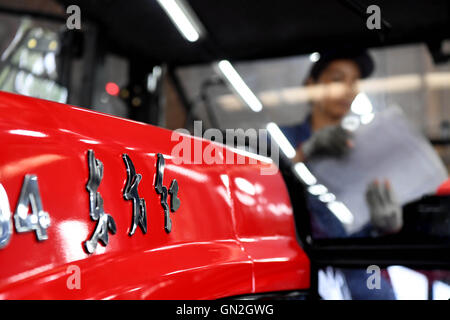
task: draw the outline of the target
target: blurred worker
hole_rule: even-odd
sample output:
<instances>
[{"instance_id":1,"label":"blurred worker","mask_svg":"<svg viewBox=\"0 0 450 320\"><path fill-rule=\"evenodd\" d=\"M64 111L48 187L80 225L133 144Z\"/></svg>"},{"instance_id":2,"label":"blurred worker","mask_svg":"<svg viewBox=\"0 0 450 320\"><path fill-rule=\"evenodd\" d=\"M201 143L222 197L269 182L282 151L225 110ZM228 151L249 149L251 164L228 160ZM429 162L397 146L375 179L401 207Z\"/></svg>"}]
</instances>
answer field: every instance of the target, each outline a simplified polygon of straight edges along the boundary
<instances>
[{"instance_id":1,"label":"blurred worker","mask_svg":"<svg viewBox=\"0 0 450 320\"><path fill-rule=\"evenodd\" d=\"M303 162L318 156L330 156L339 157L345 155L353 146L351 133L341 127L341 121L349 111L352 103L358 93L357 88L358 79L369 77L375 67L372 59L366 51L346 49L326 52L321 54L320 58L312 67L305 83L310 92L312 104L310 113L303 123L294 126L281 128L287 138L297 151L294 162ZM366 225L360 232L350 235L346 233L341 223L317 197L311 196L307 203L310 207L313 236L331 238L352 236L357 237L365 237L399 231L402 226L402 213L388 182L381 182L375 181L368 187L366 196L371 216L371 224Z\"/></svg>"},{"instance_id":2,"label":"blurred worker","mask_svg":"<svg viewBox=\"0 0 450 320\"><path fill-rule=\"evenodd\" d=\"M357 94L357 81L370 75L374 68L373 59L364 51L353 51L345 50L322 53L320 58L312 67L305 84L310 89L312 102L311 111L303 123L290 127L281 128L287 138L297 151L294 162L304 162L318 156L328 156L339 157L345 155L353 146L351 133L341 127L341 122L345 115L349 112L351 105ZM400 230L402 226L402 211L396 200L388 182L375 181L366 189L366 197L371 216L371 223L367 224L363 229L355 234L348 235L340 221L317 196L308 194L308 203L312 227L312 234L316 238L368 237L380 234L392 233ZM343 270L350 293L353 299L396 299L390 284L386 279L382 279L381 290L369 290L366 286L367 270Z\"/></svg>"}]
</instances>

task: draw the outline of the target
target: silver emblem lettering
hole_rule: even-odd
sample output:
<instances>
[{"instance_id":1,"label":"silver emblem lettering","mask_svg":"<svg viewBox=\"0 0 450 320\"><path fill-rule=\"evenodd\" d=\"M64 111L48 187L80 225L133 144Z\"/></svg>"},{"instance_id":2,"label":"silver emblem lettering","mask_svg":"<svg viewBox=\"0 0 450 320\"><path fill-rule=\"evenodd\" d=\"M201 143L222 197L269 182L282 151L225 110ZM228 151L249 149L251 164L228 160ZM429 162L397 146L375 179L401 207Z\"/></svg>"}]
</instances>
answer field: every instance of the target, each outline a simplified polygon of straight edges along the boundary
<instances>
[{"instance_id":1,"label":"silver emblem lettering","mask_svg":"<svg viewBox=\"0 0 450 320\"><path fill-rule=\"evenodd\" d=\"M9 202L6 192L1 183L0 186L0 249L5 247L9 243L12 233L12 226L11 213L10 209Z\"/></svg>"},{"instance_id":2,"label":"silver emblem lettering","mask_svg":"<svg viewBox=\"0 0 450 320\"><path fill-rule=\"evenodd\" d=\"M164 226L166 233L170 233L172 228L172 221L171 221L169 209L167 201L168 192L167 187L163 185L163 181L165 161L163 155L158 153L157 156L157 165L156 174L155 189L157 193L161 195L160 200L161 205L164 211L165 222Z\"/></svg>"},{"instance_id":3,"label":"silver emblem lettering","mask_svg":"<svg viewBox=\"0 0 450 320\"><path fill-rule=\"evenodd\" d=\"M147 225L146 204L145 200L139 197L138 190L138 186L142 178L142 174L136 174L135 168L130 158L127 154L123 154L123 159L125 163L127 172L127 180L126 185L123 192L123 195L126 200L133 200L133 206L132 225L129 234L131 236L134 234L138 224L144 234L147 232Z\"/></svg>"},{"instance_id":4,"label":"silver emblem lettering","mask_svg":"<svg viewBox=\"0 0 450 320\"><path fill-rule=\"evenodd\" d=\"M171 196L170 208L172 212L173 212L177 211L180 206L180 200L177 195L178 195L179 188L178 183L176 179L175 178L172 182L168 192Z\"/></svg>"},{"instance_id":5,"label":"silver emblem lettering","mask_svg":"<svg viewBox=\"0 0 450 320\"><path fill-rule=\"evenodd\" d=\"M43 208L38 183L38 179L36 175L26 175L24 181L14 216L16 231L20 233L23 232L35 231L37 239L41 241L49 239L46 230L50 224L50 218L48 213L43 210ZM28 214L30 205L32 214Z\"/></svg>"},{"instance_id":6,"label":"silver emblem lettering","mask_svg":"<svg viewBox=\"0 0 450 320\"><path fill-rule=\"evenodd\" d=\"M104 212L103 200L99 192L97 191L103 177L103 165L101 161L95 158L93 150L88 150L89 179L86 187L89 193L90 211L90 216L92 220L97 221L97 224L95 230L90 239L85 242L85 248L89 253L93 253L97 246L99 240L106 246L109 242L108 233L116 234L116 225L114 219L108 214Z\"/></svg>"},{"instance_id":7,"label":"silver emblem lettering","mask_svg":"<svg viewBox=\"0 0 450 320\"><path fill-rule=\"evenodd\" d=\"M170 216L169 206L167 200L169 192L171 195L171 204L170 209L173 213L178 209L180 205L180 201L177 196L179 187L178 186L178 182L174 179L172 180L171 185L168 192L167 187L163 185L164 173L165 162L164 158L162 154L158 153L157 156L156 174L155 189L158 194L160 194L160 202L162 207L163 207L165 219L164 218L165 224L164 228L166 233L170 233L172 229L172 222Z\"/></svg>"}]
</instances>

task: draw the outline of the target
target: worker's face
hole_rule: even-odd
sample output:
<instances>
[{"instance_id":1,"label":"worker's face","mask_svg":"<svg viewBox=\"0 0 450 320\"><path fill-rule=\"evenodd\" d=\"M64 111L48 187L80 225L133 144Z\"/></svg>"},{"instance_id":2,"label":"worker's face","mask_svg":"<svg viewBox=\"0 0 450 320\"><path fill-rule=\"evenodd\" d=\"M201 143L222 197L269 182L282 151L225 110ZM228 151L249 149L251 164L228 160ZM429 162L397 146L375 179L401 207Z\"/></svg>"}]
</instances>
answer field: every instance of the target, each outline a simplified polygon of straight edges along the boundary
<instances>
[{"instance_id":1,"label":"worker's face","mask_svg":"<svg viewBox=\"0 0 450 320\"><path fill-rule=\"evenodd\" d=\"M335 60L328 65L321 74L315 84L324 85L321 91L322 92L315 104L323 112L332 118L339 119L343 117L350 109L352 103L357 94L357 82L361 75L357 64L350 60Z\"/></svg>"}]
</instances>

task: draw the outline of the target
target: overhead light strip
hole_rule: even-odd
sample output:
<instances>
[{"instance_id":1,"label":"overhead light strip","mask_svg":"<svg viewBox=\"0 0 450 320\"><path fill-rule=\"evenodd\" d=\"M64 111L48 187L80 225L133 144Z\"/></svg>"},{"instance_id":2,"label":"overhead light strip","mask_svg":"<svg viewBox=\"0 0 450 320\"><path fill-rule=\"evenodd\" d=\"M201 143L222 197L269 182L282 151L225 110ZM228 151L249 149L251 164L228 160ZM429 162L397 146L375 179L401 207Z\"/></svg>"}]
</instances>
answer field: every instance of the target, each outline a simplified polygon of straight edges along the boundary
<instances>
[{"instance_id":1,"label":"overhead light strip","mask_svg":"<svg viewBox=\"0 0 450 320\"><path fill-rule=\"evenodd\" d=\"M276 124L272 122L268 123L266 127L271 137L276 143L287 157L291 159L295 157L296 155L296 151L285 136L277 124Z\"/></svg>"},{"instance_id":2,"label":"overhead light strip","mask_svg":"<svg viewBox=\"0 0 450 320\"><path fill-rule=\"evenodd\" d=\"M255 112L258 112L262 110L263 106L260 101L243 80L236 70L228 60L221 60L217 65L219 70L223 75L229 84L231 88L248 106L251 109Z\"/></svg>"},{"instance_id":3,"label":"overhead light strip","mask_svg":"<svg viewBox=\"0 0 450 320\"><path fill-rule=\"evenodd\" d=\"M193 12L184 1L178 0L157 0L161 6L175 25L184 38L191 42L195 42L201 38L202 32L202 28L197 18L195 17Z\"/></svg>"}]
</instances>

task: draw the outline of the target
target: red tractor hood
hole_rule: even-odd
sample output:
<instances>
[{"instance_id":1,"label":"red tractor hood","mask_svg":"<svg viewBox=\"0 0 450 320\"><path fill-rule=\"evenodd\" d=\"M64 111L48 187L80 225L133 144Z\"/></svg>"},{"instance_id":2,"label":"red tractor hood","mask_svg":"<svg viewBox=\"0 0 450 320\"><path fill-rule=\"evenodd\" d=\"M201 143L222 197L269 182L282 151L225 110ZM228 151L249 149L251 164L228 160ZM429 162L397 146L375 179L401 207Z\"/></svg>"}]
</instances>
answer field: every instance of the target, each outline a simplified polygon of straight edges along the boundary
<instances>
[{"instance_id":1,"label":"red tractor hood","mask_svg":"<svg viewBox=\"0 0 450 320\"><path fill-rule=\"evenodd\" d=\"M307 289L310 281L309 259L297 242L292 208L286 186L280 174L261 175L261 168L275 165L261 162L253 163L246 156L246 164L181 164L171 153L182 137L193 144L198 142L204 151L212 142L189 136L182 136L171 131L79 108L12 94L0 92L0 204L3 244L0 250L0 299L212 299L252 293ZM99 239L92 236L99 230ZM107 244L103 242L106 232Z\"/></svg>"}]
</instances>

